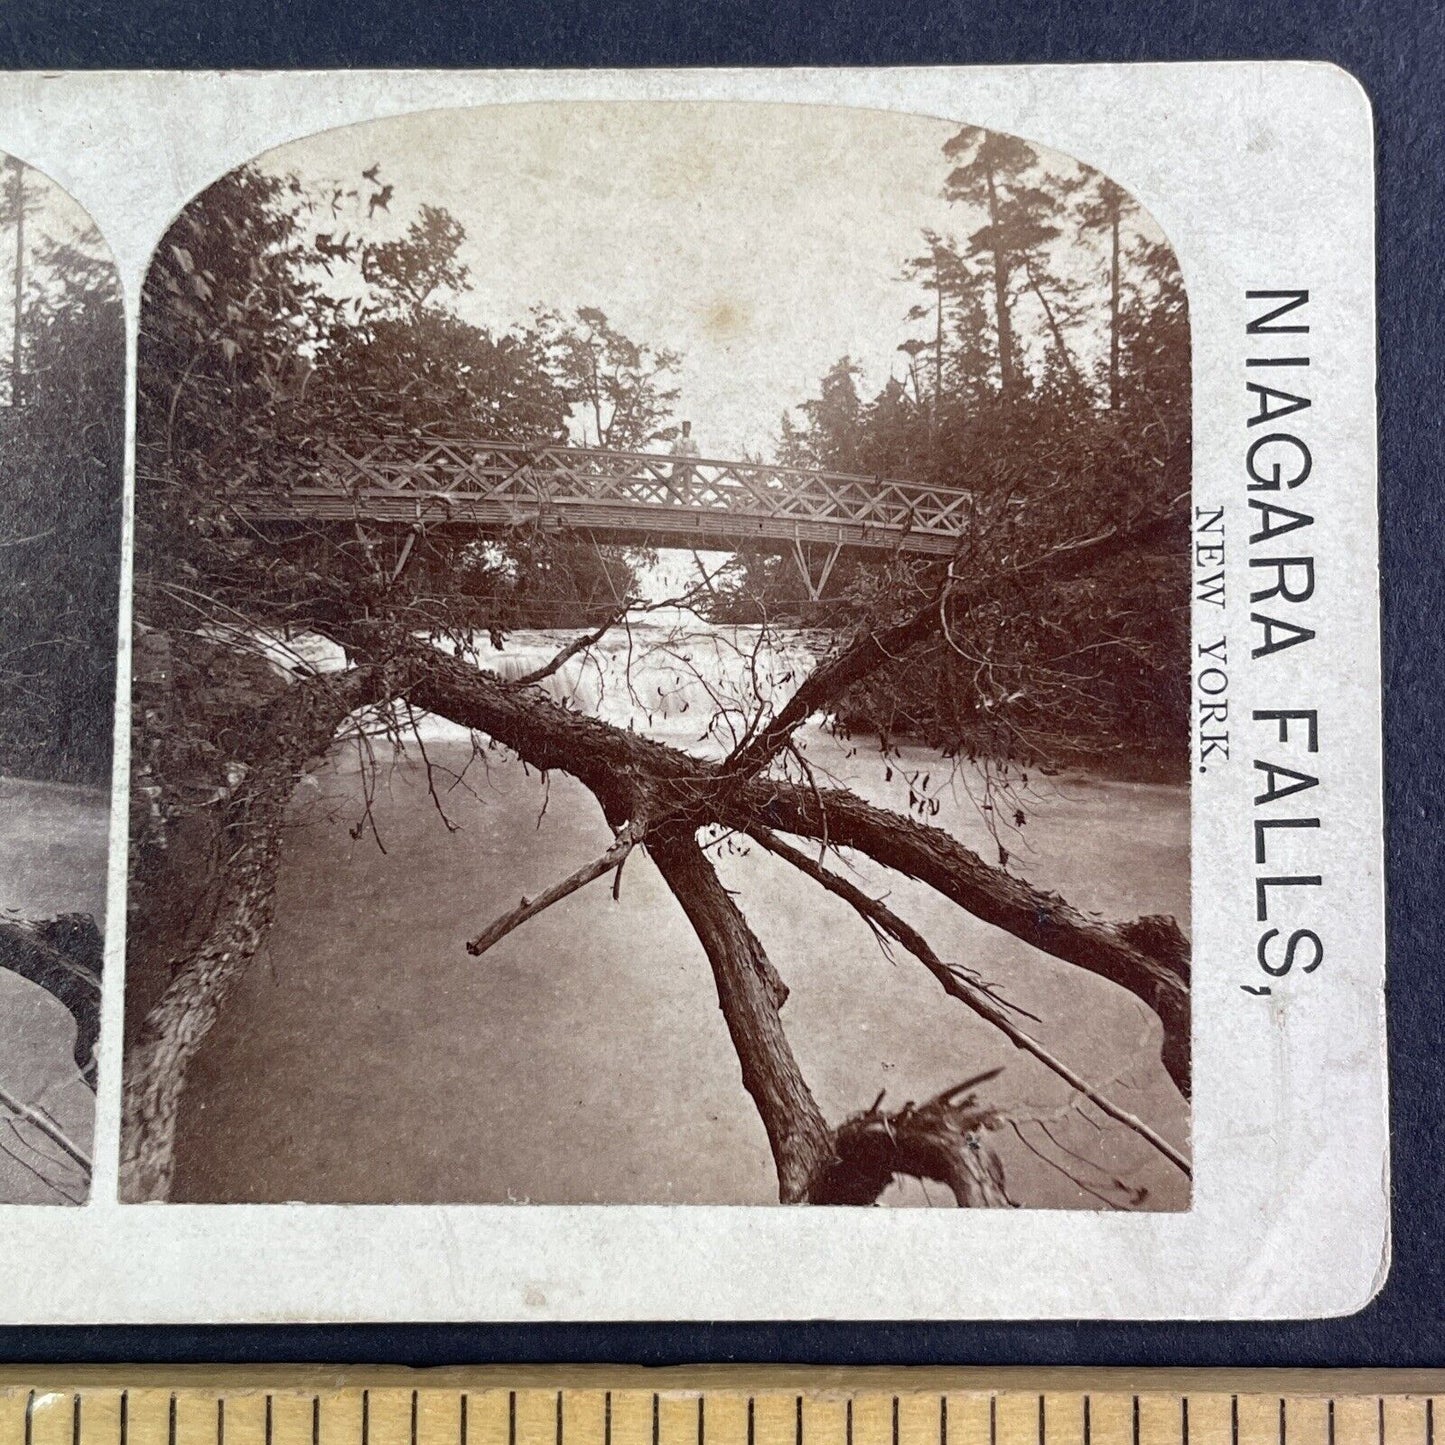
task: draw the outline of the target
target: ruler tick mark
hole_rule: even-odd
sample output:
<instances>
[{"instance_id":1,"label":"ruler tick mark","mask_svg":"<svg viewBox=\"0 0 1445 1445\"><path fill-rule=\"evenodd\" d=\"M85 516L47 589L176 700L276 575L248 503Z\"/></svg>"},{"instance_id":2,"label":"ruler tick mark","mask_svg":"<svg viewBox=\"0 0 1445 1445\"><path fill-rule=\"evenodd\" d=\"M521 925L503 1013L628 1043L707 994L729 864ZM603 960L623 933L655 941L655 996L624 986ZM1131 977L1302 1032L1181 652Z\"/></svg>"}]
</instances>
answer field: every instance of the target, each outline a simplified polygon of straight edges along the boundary
<instances>
[{"instance_id":1,"label":"ruler tick mark","mask_svg":"<svg viewBox=\"0 0 1445 1445\"><path fill-rule=\"evenodd\" d=\"M795 1445L803 1445L803 1396L798 1394L795 1401ZM895 1445L896 1445L896 1423L895 1425Z\"/></svg>"},{"instance_id":2,"label":"ruler tick mark","mask_svg":"<svg viewBox=\"0 0 1445 1445\"><path fill-rule=\"evenodd\" d=\"M845 1420L845 1445L853 1445L853 1401L851 1397L846 1401Z\"/></svg>"},{"instance_id":3,"label":"ruler tick mark","mask_svg":"<svg viewBox=\"0 0 1445 1445\"><path fill-rule=\"evenodd\" d=\"M948 1404L946 1395L940 1395L940 1402L939 1440L941 1445L948 1445Z\"/></svg>"},{"instance_id":4,"label":"ruler tick mark","mask_svg":"<svg viewBox=\"0 0 1445 1445\"><path fill-rule=\"evenodd\" d=\"M216 1433L217 1445L224 1445L225 1433L224 1396L218 1396L216 1403L217 1408L216 1419Z\"/></svg>"},{"instance_id":5,"label":"ruler tick mark","mask_svg":"<svg viewBox=\"0 0 1445 1445\"><path fill-rule=\"evenodd\" d=\"M1328 1402L1327 1409L1327 1445L1335 1445L1335 1402L1332 1397Z\"/></svg>"},{"instance_id":6,"label":"ruler tick mark","mask_svg":"<svg viewBox=\"0 0 1445 1445\"><path fill-rule=\"evenodd\" d=\"M461 1393L459 1408L459 1445L468 1445L468 1395L465 1391Z\"/></svg>"},{"instance_id":7,"label":"ruler tick mark","mask_svg":"<svg viewBox=\"0 0 1445 1445\"><path fill-rule=\"evenodd\" d=\"M318 1394L313 1396L311 1424L312 1428L311 1433L312 1445L319 1445L320 1439L320 1398Z\"/></svg>"},{"instance_id":8,"label":"ruler tick mark","mask_svg":"<svg viewBox=\"0 0 1445 1445\"><path fill-rule=\"evenodd\" d=\"M660 1406L658 1393L654 1392L652 1396L652 1431L651 1435L652 1445L659 1445L660 1435Z\"/></svg>"},{"instance_id":9,"label":"ruler tick mark","mask_svg":"<svg viewBox=\"0 0 1445 1445\"><path fill-rule=\"evenodd\" d=\"M168 1445L176 1445L177 1433L177 1395L173 1392L169 1396L167 1432Z\"/></svg>"},{"instance_id":10,"label":"ruler tick mark","mask_svg":"<svg viewBox=\"0 0 1445 1445\"><path fill-rule=\"evenodd\" d=\"M1287 1424L1286 1401L1282 1396L1279 1401L1279 1445L1286 1445L1287 1435Z\"/></svg>"},{"instance_id":11,"label":"ruler tick mark","mask_svg":"<svg viewBox=\"0 0 1445 1445\"><path fill-rule=\"evenodd\" d=\"M895 1394L892 1399L891 1414L891 1433L892 1445L899 1445L900 1438L899 1415L899 1398ZM801 1436L800 1434L798 1445L801 1445ZM799 1402L801 1408L801 1396Z\"/></svg>"},{"instance_id":12,"label":"ruler tick mark","mask_svg":"<svg viewBox=\"0 0 1445 1445\"><path fill-rule=\"evenodd\" d=\"M563 1434L564 1430L563 1415L563 1392L559 1389L556 1394L555 1417L555 1439L556 1445L563 1445Z\"/></svg>"},{"instance_id":13,"label":"ruler tick mark","mask_svg":"<svg viewBox=\"0 0 1445 1445\"><path fill-rule=\"evenodd\" d=\"M1086 1393L1083 1402L1083 1445L1091 1445L1091 1397Z\"/></svg>"},{"instance_id":14,"label":"ruler tick mark","mask_svg":"<svg viewBox=\"0 0 1445 1445\"><path fill-rule=\"evenodd\" d=\"M509 1445L516 1445L516 1391L509 1391L508 1418L508 1439Z\"/></svg>"},{"instance_id":15,"label":"ruler tick mark","mask_svg":"<svg viewBox=\"0 0 1445 1445\"><path fill-rule=\"evenodd\" d=\"M1384 1398L1382 1396L1378 1398L1378 1439L1379 1445L1385 1445L1385 1417Z\"/></svg>"},{"instance_id":16,"label":"ruler tick mark","mask_svg":"<svg viewBox=\"0 0 1445 1445\"><path fill-rule=\"evenodd\" d=\"M1433 1398L1426 1398L1426 1445L1434 1445L1434 1429Z\"/></svg>"},{"instance_id":17,"label":"ruler tick mark","mask_svg":"<svg viewBox=\"0 0 1445 1445\"><path fill-rule=\"evenodd\" d=\"M273 1396L268 1393L265 1398L264 1429L264 1438L267 1445L272 1445L273 1435ZM366 1418L365 1407L366 1393L363 1391L363 1445L365 1445L366 1435Z\"/></svg>"},{"instance_id":18,"label":"ruler tick mark","mask_svg":"<svg viewBox=\"0 0 1445 1445\"><path fill-rule=\"evenodd\" d=\"M80 1445L81 1431L81 1416L82 1404L80 1392L76 1392L73 1398L72 1417L72 1445Z\"/></svg>"},{"instance_id":19,"label":"ruler tick mark","mask_svg":"<svg viewBox=\"0 0 1445 1445\"><path fill-rule=\"evenodd\" d=\"M1239 1445L1239 1408L1238 1395L1234 1393L1231 1397L1231 1439L1232 1445Z\"/></svg>"},{"instance_id":20,"label":"ruler tick mark","mask_svg":"<svg viewBox=\"0 0 1445 1445\"><path fill-rule=\"evenodd\" d=\"M1046 1407L1044 1394L1040 1393L1038 1400L1038 1445L1046 1445L1047 1438L1046 1433Z\"/></svg>"},{"instance_id":21,"label":"ruler tick mark","mask_svg":"<svg viewBox=\"0 0 1445 1445\"><path fill-rule=\"evenodd\" d=\"M35 1391L31 1390L28 1394L25 1410L24 1421L24 1439L25 1445L33 1445L33 1417L35 1402Z\"/></svg>"},{"instance_id":22,"label":"ruler tick mark","mask_svg":"<svg viewBox=\"0 0 1445 1445\"><path fill-rule=\"evenodd\" d=\"M697 1403L698 1408L697 1417L697 1439L698 1445L704 1445L705 1439L705 1396L699 1395Z\"/></svg>"},{"instance_id":23,"label":"ruler tick mark","mask_svg":"<svg viewBox=\"0 0 1445 1445\"><path fill-rule=\"evenodd\" d=\"M411 1393L410 1410L410 1445L417 1445L418 1435L418 1391L414 1389Z\"/></svg>"},{"instance_id":24,"label":"ruler tick mark","mask_svg":"<svg viewBox=\"0 0 1445 1445\"><path fill-rule=\"evenodd\" d=\"M747 1412L747 1431L746 1435L747 1445L755 1445L755 1400L754 1396L749 1396Z\"/></svg>"},{"instance_id":25,"label":"ruler tick mark","mask_svg":"<svg viewBox=\"0 0 1445 1445\"><path fill-rule=\"evenodd\" d=\"M128 1437L128 1390L122 1390L120 1400L119 1423L119 1445L127 1445Z\"/></svg>"},{"instance_id":26,"label":"ruler tick mark","mask_svg":"<svg viewBox=\"0 0 1445 1445\"><path fill-rule=\"evenodd\" d=\"M605 1394L604 1409L604 1445L611 1445L612 1427L612 1392L608 1390Z\"/></svg>"},{"instance_id":27,"label":"ruler tick mark","mask_svg":"<svg viewBox=\"0 0 1445 1445\"><path fill-rule=\"evenodd\" d=\"M369 1429L370 1423L369 1400L369 1389L363 1389L362 1396L362 1410L361 1437L362 1445L369 1445ZM268 1396L268 1424L269 1422L269 1408L270 1402ZM269 1445L269 1431L268 1433L268 1445Z\"/></svg>"},{"instance_id":28,"label":"ruler tick mark","mask_svg":"<svg viewBox=\"0 0 1445 1445\"><path fill-rule=\"evenodd\" d=\"M1140 1445L1140 1404L1139 1397L1136 1393L1132 1398L1132 1445Z\"/></svg>"},{"instance_id":29,"label":"ruler tick mark","mask_svg":"<svg viewBox=\"0 0 1445 1445\"><path fill-rule=\"evenodd\" d=\"M997 1445L997 1397L991 1393L989 1407L989 1437L990 1445Z\"/></svg>"},{"instance_id":30,"label":"ruler tick mark","mask_svg":"<svg viewBox=\"0 0 1445 1445\"><path fill-rule=\"evenodd\" d=\"M1181 1445L1189 1445L1189 1400L1187 1395L1182 1395L1181 1400Z\"/></svg>"}]
</instances>

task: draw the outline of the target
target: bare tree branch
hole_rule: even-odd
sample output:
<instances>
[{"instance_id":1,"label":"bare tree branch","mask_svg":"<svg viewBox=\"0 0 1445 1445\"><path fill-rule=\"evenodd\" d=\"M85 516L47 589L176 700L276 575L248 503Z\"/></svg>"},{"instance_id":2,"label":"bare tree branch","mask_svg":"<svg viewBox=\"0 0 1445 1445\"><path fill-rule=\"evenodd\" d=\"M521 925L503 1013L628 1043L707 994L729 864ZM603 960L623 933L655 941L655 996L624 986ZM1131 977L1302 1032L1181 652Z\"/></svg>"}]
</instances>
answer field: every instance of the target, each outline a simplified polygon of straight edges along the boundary
<instances>
[{"instance_id":1,"label":"bare tree branch","mask_svg":"<svg viewBox=\"0 0 1445 1445\"><path fill-rule=\"evenodd\" d=\"M580 635L558 651L548 662L529 672L509 681L509 685L519 687L538 683L553 675L575 656L600 641L629 611L630 604L624 601L600 626L590 633Z\"/></svg>"},{"instance_id":2,"label":"bare tree branch","mask_svg":"<svg viewBox=\"0 0 1445 1445\"><path fill-rule=\"evenodd\" d=\"M88 1181L91 1175L92 1164L89 1155L73 1142L61 1127L42 1111L36 1109L0 1086L0 1105L18 1118L23 1120L55 1144L83 1170Z\"/></svg>"},{"instance_id":3,"label":"bare tree branch","mask_svg":"<svg viewBox=\"0 0 1445 1445\"><path fill-rule=\"evenodd\" d=\"M951 996L959 1000L1109 1116L1144 1139L1191 1179L1193 1170L1184 1155L1143 1121L1112 1102L1061 1060L1019 1028L1010 1016L1011 1005L995 996L979 980L967 976L961 967L943 962L920 933L879 900L787 844L764 828L749 830L758 843L848 903L872 925L882 929L917 958Z\"/></svg>"},{"instance_id":4,"label":"bare tree branch","mask_svg":"<svg viewBox=\"0 0 1445 1445\"><path fill-rule=\"evenodd\" d=\"M814 1179L833 1158L833 1137L804 1078L782 1028L774 973L762 946L689 829L675 825L654 829L649 844L652 858L692 925L711 963L721 1008L741 1066L744 1086L754 1100L768 1136L778 1175L781 1203L804 1202Z\"/></svg>"},{"instance_id":5,"label":"bare tree branch","mask_svg":"<svg viewBox=\"0 0 1445 1445\"><path fill-rule=\"evenodd\" d=\"M640 819L628 823L620 830L611 846L601 855L534 898L523 898L517 907L498 918L466 945L468 954L480 956L520 925L603 875L620 867L644 835L645 823Z\"/></svg>"}]
</instances>

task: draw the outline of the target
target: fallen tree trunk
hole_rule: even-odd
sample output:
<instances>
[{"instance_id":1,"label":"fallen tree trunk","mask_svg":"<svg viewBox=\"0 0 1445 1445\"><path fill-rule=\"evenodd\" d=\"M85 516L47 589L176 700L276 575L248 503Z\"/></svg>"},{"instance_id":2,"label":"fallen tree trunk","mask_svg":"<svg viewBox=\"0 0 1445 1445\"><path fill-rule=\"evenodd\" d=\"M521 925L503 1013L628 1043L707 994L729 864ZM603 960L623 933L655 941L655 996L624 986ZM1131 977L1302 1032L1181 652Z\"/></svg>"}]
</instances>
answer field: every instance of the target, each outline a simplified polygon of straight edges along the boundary
<instances>
[{"instance_id":1,"label":"fallen tree trunk","mask_svg":"<svg viewBox=\"0 0 1445 1445\"><path fill-rule=\"evenodd\" d=\"M730 794L718 820L746 832L761 825L858 851L901 874L922 881L976 917L1057 958L1105 978L1129 990L1159 1017L1165 1033L1160 1056L1176 1087L1188 1099L1191 1086L1189 947L1173 919L1158 915L1121 924L1106 923L1080 912L1057 894L1042 891L1002 869L992 867L945 831L875 806L840 788L811 788L764 779Z\"/></svg>"},{"instance_id":2,"label":"fallen tree trunk","mask_svg":"<svg viewBox=\"0 0 1445 1445\"><path fill-rule=\"evenodd\" d=\"M654 830L649 842L650 854L702 943L713 972L720 1005L741 1066L744 1086L753 1098L768 1135L778 1175L780 1203L805 1201L813 1180L833 1160L832 1135L799 1068L782 1027L776 976L760 943L703 852L692 829L673 825Z\"/></svg>"},{"instance_id":3,"label":"fallen tree trunk","mask_svg":"<svg viewBox=\"0 0 1445 1445\"><path fill-rule=\"evenodd\" d=\"M512 688L456 659L407 642L408 700L417 706L490 735L536 767L561 769L579 778L600 800L614 829L624 825L646 794L655 821L672 814L699 828L719 824L746 832L759 824L857 850L885 866L926 883L965 910L1041 950L1127 988L1160 1018L1164 1031L1163 1062L1177 1088L1189 1097L1191 1064L1188 945L1173 919L1153 918L1118 924L1103 923L1001 868L992 867L945 831L870 804L841 788L806 787L770 778L737 777L728 764L711 764L560 706L544 695Z\"/></svg>"},{"instance_id":4,"label":"fallen tree trunk","mask_svg":"<svg viewBox=\"0 0 1445 1445\"><path fill-rule=\"evenodd\" d=\"M96 1072L96 1045L99 1039L103 941L99 928L88 914L66 914L40 922L0 922L0 966L40 986L52 995L73 1015L77 1032L72 1055L84 1080L94 1089Z\"/></svg>"},{"instance_id":5,"label":"fallen tree trunk","mask_svg":"<svg viewBox=\"0 0 1445 1445\"><path fill-rule=\"evenodd\" d=\"M128 1203L168 1198L173 1175L175 1130L187 1067L219 1015L233 987L264 939L274 912L274 889L284 813L302 770L329 750L343 721L355 709L380 700L390 689L381 669L360 668L344 674L313 677L294 684L285 695L262 710L256 754L245 761L248 774L226 808L225 836L230 850L210 928L193 958L184 961L126 1053L123 1099L120 1195Z\"/></svg>"}]
</instances>

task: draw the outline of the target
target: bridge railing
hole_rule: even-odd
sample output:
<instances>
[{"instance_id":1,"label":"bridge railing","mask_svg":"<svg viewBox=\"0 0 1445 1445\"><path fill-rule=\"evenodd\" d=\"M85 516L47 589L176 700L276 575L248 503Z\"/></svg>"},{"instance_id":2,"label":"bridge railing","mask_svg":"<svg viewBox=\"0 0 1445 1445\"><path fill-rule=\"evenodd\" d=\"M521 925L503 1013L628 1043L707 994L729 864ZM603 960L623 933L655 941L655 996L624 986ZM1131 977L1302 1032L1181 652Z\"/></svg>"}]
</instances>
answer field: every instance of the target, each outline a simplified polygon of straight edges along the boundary
<instances>
[{"instance_id":1,"label":"bridge railing","mask_svg":"<svg viewBox=\"0 0 1445 1445\"><path fill-rule=\"evenodd\" d=\"M369 440L326 440L307 461L254 481L258 491L289 500L292 511L305 513L318 504L349 499L364 514L370 503L406 499L515 505L519 518L542 505L565 510L569 504L607 504L630 509L687 509L803 523L846 523L876 532L914 532L940 539L956 537L966 524L972 495L962 490L886 478L730 460L615 451L544 443L392 436Z\"/></svg>"}]
</instances>

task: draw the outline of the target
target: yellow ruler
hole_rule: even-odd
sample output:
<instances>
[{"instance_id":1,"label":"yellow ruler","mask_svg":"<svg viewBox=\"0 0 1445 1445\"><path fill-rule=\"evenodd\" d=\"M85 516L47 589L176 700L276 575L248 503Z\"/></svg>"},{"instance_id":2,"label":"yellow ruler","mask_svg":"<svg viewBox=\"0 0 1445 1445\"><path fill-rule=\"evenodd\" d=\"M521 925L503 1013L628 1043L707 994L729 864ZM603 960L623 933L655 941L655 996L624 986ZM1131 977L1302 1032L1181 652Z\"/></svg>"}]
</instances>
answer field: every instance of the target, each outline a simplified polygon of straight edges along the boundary
<instances>
[{"instance_id":1,"label":"yellow ruler","mask_svg":"<svg viewBox=\"0 0 1445 1445\"><path fill-rule=\"evenodd\" d=\"M0 1370L0 1445L1435 1445L1436 1401L1445 1400L1445 1372L974 1370L796 1370L738 1367L649 1371L601 1367L411 1371L392 1369L10 1367Z\"/></svg>"}]
</instances>

